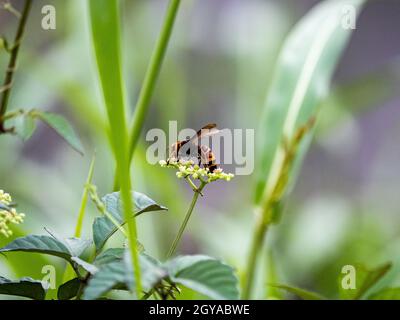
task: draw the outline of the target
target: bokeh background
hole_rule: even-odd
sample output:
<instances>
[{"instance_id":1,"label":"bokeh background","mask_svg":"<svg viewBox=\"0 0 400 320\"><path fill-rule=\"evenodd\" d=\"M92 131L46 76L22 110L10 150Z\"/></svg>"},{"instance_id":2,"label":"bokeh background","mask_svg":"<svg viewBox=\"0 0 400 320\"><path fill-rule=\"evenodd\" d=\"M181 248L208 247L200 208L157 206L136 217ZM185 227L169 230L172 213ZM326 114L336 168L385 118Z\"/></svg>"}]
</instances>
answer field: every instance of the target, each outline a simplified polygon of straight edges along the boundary
<instances>
[{"instance_id":1,"label":"bokeh background","mask_svg":"<svg viewBox=\"0 0 400 320\"><path fill-rule=\"evenodd\" d=\"M330 95L325 102L314 141L280 224L272 228L268 241L280 282L292 284L321 292L335 298L338 276L343 265L361 262L372 267L387 261L394 261L395 267L386 279L392 284L396 283L400 249L400 170L400 107L400 42L398 38L400 27L400 2L396 0L369 1L357 22L357 27L336 72ZM198 128L209 122L216 122L222 128L251 128L256 130L281 45L291 28L319 1L311 0L183 0L174 31L133 166L132 180L135 188L169 208L167 213L151 213L138 218L139 239L150 253L163 258L179 226L191 198L191 190L170 171L147 163L145 159L145 132L152 128L168 129L168 120L177 120L180 128ZM0 187L13 195L19 210L27 214L21 233L44 233L43 227L48 227L67 237L73 234L80 203L80 199L92 154L97 153L94 181L102 195L112 190L114 165L107 139L104 133L104 110L101 100L89 34L86 2L81 0L35 0L21 52L18 69L9 108L37 108L63 114L71 121L82 139L86 150L84 158L76 153L45 125L41 125L32 138L25 144L15 136L0 135ZM218 257L233 265L242 273L253 228L253 205L254 180L252 176L238 176L229 183L216 183L208 187L204 198L200 199L181 246L181 253L203 253ZM167 5L165 0L125 0L123 14L124 72L132 111ZM12 267L13 262L30 266L31 276L40 276L40 264L34 262L37 256L16 254L17 258L0 258L0 275L13 277L19 276ZM57 12L57 29L46 31L41 28L41 7L47 4L55 5ZM9 12L0 9L0 33L12 39L18 22ZM91 220L98 213L90 203L85 222L85 236L91 237ZM266 279L260 278L257 286L259 298L268 295ZM0 71L5 70L8 55L0 50ZM20 8L22 1L14 0L13 4ZM112 241L121 243L117 235Z\"/></svg>"}]
</instances>

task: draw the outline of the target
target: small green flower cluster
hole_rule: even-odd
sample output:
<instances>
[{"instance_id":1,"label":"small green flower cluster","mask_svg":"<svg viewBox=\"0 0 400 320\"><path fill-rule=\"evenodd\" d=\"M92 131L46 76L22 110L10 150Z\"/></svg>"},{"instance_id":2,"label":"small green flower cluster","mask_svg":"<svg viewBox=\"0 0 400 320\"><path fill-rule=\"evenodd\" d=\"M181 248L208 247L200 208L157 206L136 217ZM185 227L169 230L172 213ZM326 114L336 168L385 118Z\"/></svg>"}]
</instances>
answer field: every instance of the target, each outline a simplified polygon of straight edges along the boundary
<instances>
[{"instance_id":1,"label":"small green flower cluster","mask_svg":"<svg viewBox=\"0 0 400 320\"><path fill-rule=\"evenodd\" d=\"M12 201L12 199L10 195L2 190L0 190L0 233L6 237L12 236L12 232L9 227L10 223L18 224L22 223L25 216L25 214L21 213L17 213L16 209L9 207Z\"/></svg>"},{"instance_id":2,"label":"small green flower cluster","mask_svg":"<svg viewBox=\"0 0 400 320\"><path fill-rule=\"evenodd\" d=\"M218 180L222 180L229 181L235 176L230 173L226 173L220 168L215 169L213 172L210 172L209 168L202 168L191 160L187 161L182 160L176 161L169 161L161 160L159 162L160 166L174 168L179 171L175 174L179 178L183 178L190 177L194 179L198 179L203 182L207 183L212 182Z\"/></svg>"}]
</instances>

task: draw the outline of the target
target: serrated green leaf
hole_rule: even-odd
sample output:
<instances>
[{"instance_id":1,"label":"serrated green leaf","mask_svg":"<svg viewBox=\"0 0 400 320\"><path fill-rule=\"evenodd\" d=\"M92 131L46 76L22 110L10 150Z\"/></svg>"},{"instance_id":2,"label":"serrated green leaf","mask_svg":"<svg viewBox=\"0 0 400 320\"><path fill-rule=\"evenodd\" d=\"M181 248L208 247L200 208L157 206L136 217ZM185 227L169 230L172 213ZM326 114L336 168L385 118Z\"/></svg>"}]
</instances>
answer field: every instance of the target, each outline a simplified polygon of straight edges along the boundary
<instances>
[{"instance_id":1,"label":"serrated green leaf","mask_svg":"<svg viewBox=\"0 0 400 320\"><path fill-rule=\"evenodd\" d=\"M25 297L37 300L43 300L46 295L46 291L43 286L41 281L36 280L29 278L21 278L20 280L14 281L7 279L3 277L0 277L0 294L10 295L17 296Z\"/></svg>"},{"instance_id":2,"label":"serrated green leaf","mask_svg":"<svg viewBox=\"0 0 400 320\"><path fill-rule=\"evenodd\" d=\"M96 247L96 251L99 252L104 246L106 242L118 229L106 216L95 218L93 225L93 239ZM108 213L112 215L121 226L125 223L122 203L119 192L115 192L102 197L102 200ZM167 210L167 208L158 204L153 200L141 193L137 192L133 192L132 195L135 211L133 216L137 216L145 212Z\"/></svg>"},{"instance_id":3,"label":"serrated green leaf","mask_svg":"<svg viewBox=\"0 0 400 320\"><path fill-rule=\"evenodd\" d=\"M47 254L60 257L69 261L71 261L71 256L78 256L90 245L91 241L74 238L63 239L58 239L53 236L41 235L43 236L35 235L30 235L25 237L21 237L16 239L4 247L0 249L0 253L11 252L15 251L32 252Z\"/></svg>"},{"instance_id":4,"label":"serrated green leaf","mask_svg":"<svg viewBox=\"0 0 400 320\"><path fill-rule=\"evenodd\" d=\"M270 192L277 183L276 179L284 161L283 139L292 137L300 127L304 125L316 115L318 107L327 94L333 72L353 30L343 27L343 7L350 4L359 13L365 0L328 0L318 4L301 20L288 37L281 52L260 123L257 162L255 202L259 203L263 198L266 192ZM303 140L296 154L290 177L285 190L289 192L294 183L303 158L311 141L311 134L308 134Z\"/></svg>"},{"instance_id":5,"label":"serrated green leaf","mask_svg":"<svg viewBox=\"0 0 400 320\"><path fill-rule=\"evenodd\" d=\"M135 287L135 283L132 269L127 256L127 251L125 251L124 259L99 266L99 271L92 276L89 281L87 286L84 291L83 299L90 300L99 299L108 292L113 289L131 289ZM141 269L143 290L149 291L155 284L166 276L167 272L152 258L151 259L146 255L140 254L139 258Z\"/></svg>"},{"instance_id":6,"label":"serrated green leaf","mask_svg":"<svg viewBox=\"0 0 400 320\"><path fill-rule=\"evenodd\" d=\"M59 115L48 112L44 112L36 110L30 113L36 117L37 117L48 125L54 130L74 149L78 152L83 155L84 149L81 142L79 138L70 124L65 118Z\"/></svg>"},{"instance_id":7,"label":"serrated green leaf","mask_svg":"<svg viewBox=\"0 0 400 320\"><path fill-rule=\"evenodd\" d=\"M366 299L370 300L400 300L400 288L398 287L396 288L386 288L379 291L371 295Z\"/></svg>"},{"instance_id":8,"label":"serrated green leaf","mask_svg":"<svg viewBox=\"0 0 400 320\"><path fill-rule=\"evenodd\" d=\"M364 266L360 264L354 265L356 274L355 273L356 278L355 289L345 289L342 284L342 281L346 274L341 274L338 280L339 290L339 294L341 299L349 300L361 299L366 292L373 288L374 285L389 271L392 266L390 262L383 265L373 269L368 269Z\"/></svg>"},{"instance_id":9,"label":"serrated green leaf","mask_svg":"<svg viewBox=\"0 0 400 320\"><path fill-rule=\"evenodd\" d=\"M270 284L269 286L276 288L282 289L297 296L298 297L304 300L325 300L328 298L326 298L321 295L317 293L313 292L303 289L297 287L280 284Z\"/></svg>"},{"instance_id":10,"label":"serrated green leaf","mask_svg":"<svg viewBox=\"0 0 400 320\"><path fill-rule=\"evenodd\" d=\"M238 280L233 269L229 266L215 259L206 256L198 255L193 256L184 256L173 259L166 264L167 269L171 280L188 288L192 289L213 299L239 299Z\"/></svg>"},{"instance_id":11,"label":"serrated green leaf","mask_svg":"<svg viewBox=\"0 0 400 320\"><path fill-rule=\"evenodd\" d=\"M36 128L36 122L34 118L28 113L20 116L16 119L15 127L16 133L23 141L27 141L33 134Z\"/></svg>"},{"instance_id":12,"label":"serrated green leaf","mask_svg":"<svg viewBox=\"0 0 400 320\"><path fill-rule=\"evenodd\" d=\"M73 298L78 294L82 282L77 277L66 282L60 286L58 290L57 295L58 300L69 300Z\"/></svg>"}]
</instances>

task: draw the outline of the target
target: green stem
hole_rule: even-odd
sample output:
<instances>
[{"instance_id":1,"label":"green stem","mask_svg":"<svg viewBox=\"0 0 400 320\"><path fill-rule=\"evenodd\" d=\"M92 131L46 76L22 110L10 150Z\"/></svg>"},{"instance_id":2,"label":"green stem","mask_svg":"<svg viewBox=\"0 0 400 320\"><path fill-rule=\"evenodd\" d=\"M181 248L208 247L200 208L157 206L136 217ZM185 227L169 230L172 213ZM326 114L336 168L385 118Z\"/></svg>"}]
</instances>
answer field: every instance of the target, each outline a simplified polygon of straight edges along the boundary
<instances>
[{"instance_id":1,"label":"green stem","mask_svg":"<svg viewBox=\"0 0 400 320\"><path fill-rule=\"evenodd\" d=\"M87 178L84 188L81 200L81 204L80 207L76 226L74 236L76 237L80 237L82 232L83 223L85 214L87 201L89 192L90 184L91 184L94 170L95 156L94 154L92 160L93 161L91 161Z\"/></svg>"},{"instance_id":2,"label":"green stem","mask_svg":"<svg viewBox=\"0 0 400 320\"><path fill-rule=\"evenodd\" d=\"M165 19L161 31L158 38L147 69L141 90L140 91L138 100L135 107L130 135L129 148L129 164L132 160L134 153L146 115L154 90L157 79L160 72L169 41L171 36L173 27L181 0L170 0ZM113 190L118 190L119 183L117 174L115 176Z\"/></svg>"},{"instance_id":3,"label":"green stem","mask_svg":"<svg viewBox=\"0 0 400 320\"><path fill-rule=\"evenodd\" d=\"M152 97L157 79L160 72L163 61L170 38L180 3L180 0L170 0L165 20L164 21L161 32L157 41L155 49L152 55L138 99L135 110L130 138L130 142L129 151L130 159L131 161L139 138L140 133L151 98Z\"/></svg>"},{"instance_id":4,"label":"green stem","mask_svg":"<svg viewBox=\"0 0 400 320\"><path fill-rule=\"evenodd\" d=\"M0 103L0 133L3 132L3 133L7 131L4 127L4 121L3 116L6 114L10 94L16 67L19 50L28 17L32 2L32 0L26 0L21 18L19 24L18 28L12 48L9 62L6 70L6 74L3 86L4 89Z\"/></svg>"},{"instance_id":5,"label":"green stem","mask_svg":"<svg viewBox=\"0 0 400 320\"><path fill-rule=\"evenodd\" d=\"M207 183L201 183L201 184L194 193L191 203L183 221L181 225L177 235L173 242L169 251L167 255L167 259L168 259L174 254L177 247L179 243L185 229L190 218L196 203L201 192L206 184Z\"/></svg>"},{"instance_id":6,"label":"green stem","mask_svg":"<svg viewBox=\"0 0 400 320\"><path fill-rule=\"evenodd\" d=\"M90 185L93 176L95 157L95 155L94 155L91 162L89 169L89 171L84 188L82 195L80 208L79 211L77 222L75 229L74 237L80 238L79 237L81 236L83 224L86 208L87 201ZM74 269L73 268L70 264L67 264L66 268L63 275L63 282L65 282L73 278Z\"/></svg>"},{"instance_id":7,"label":"green stem","mask_svg":"<svg viewBox=\"0 0 400 320\"><path fill-rule=\"evenodd\" d=\"M256 270L258 259L262 250L269 224L264 218L265 214L259 217L259 218L254 235L253 236L251 247L249 255L247 262L246 275L246 280L243 293L243 299L246 300L250 299L253 287Z\"/></svg>"}]
</instances>

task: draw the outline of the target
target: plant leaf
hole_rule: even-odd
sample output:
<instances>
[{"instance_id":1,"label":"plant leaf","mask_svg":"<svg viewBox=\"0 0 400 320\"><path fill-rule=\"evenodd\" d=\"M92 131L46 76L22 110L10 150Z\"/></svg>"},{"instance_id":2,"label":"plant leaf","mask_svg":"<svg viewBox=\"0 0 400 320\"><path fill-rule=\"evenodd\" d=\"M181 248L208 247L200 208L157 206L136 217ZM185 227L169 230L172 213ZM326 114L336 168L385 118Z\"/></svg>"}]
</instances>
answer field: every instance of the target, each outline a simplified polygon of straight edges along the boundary
<instances>
[{"instance_id":1,"label":"plant leaf","mask_svg":"<svg viewBox=\"0 0 400 320\"><path fill-rule=\"evenodd\" d=\"M352 30L343 28L342 23L342 9L344 5L351 5L359 12L365 0L329 0L318 4L303 18L293 30L283 46L261 120L258 135L261 139L257 142L259 152L257 156L256 189L255 203L260 202L265 192L269 192L276 183L277 174L282 164L284 151L282 144L283 139L292 137L297 130L315 116L319 105L327 93L332 75L351 34ZM301 144L296 156L287 189L289 191L295 180L295 177L311 140L312 135L308 134Z\"/></svg>"},{"instance_id":2,"label":"plant leaf","mask_svg":"<svg viewBox=\"0 0 400 320\"><path fill-rule=\"evenodd\" d=\"M4 294L9 295L25 297L37 300L44 300L46 295L46 291L43 287L41 281L36 280L29 278L22 278L18 281L14 281L7 279L3 277L0 277L0 294Z\"/></svg>"},{"instance_id":3,"label":"plant leaf","mask_svg":"<svg viewBox=\"0 0 400 320\"><path fill-rule=\"evenodd\" d=\"M90 300L99 299L108 292L113 289L131 289L135 287L135 281L133 276L133 272L128 255L127 249L125 252L124 259L106 264L100 266L99 271L92 276L88 283L83 295L83 299ZM151 289L157 282L166 277L167 273L155 259L151 258L143 254L138 255L141 268L142 281L143 289L147 291Z\"/></svg>"},{"instance_id":4,"label":"plant leaf","mask_svg":"<svg viewBox=\"0 0 400 320\"><path fill-rule=\"evenodd\" d=\"M26 252L33 252L47 254L60 257L67 260L67 261L71 261L71 256L78 256L89 246L91 242L90 240L86 240L74 238L63 239L58 239L53 236L41 235L43 236L35 235L30 235L25 237L21 237L16 239L4 247L0 249L0 253L9 252L21 251Z\"/></svg>"},{"instance_id":5,"label":"plant leaf","mask_svg":"<svg viewBox=\"0 0 400 320\"><path fill-rule=\"evenodd\" d=\"M73 298L77 295L82 282L81 283L81 279L75 278L66 282L60 286L58 290L57 295L58 300L69 300Z\"/></svg>"},{"instance_id":6,"label":"plant leaf","mask_svg":"<svg viewBox=\"0 0 400 320\"><path fill-rule=\"evenodd\" d=\"M97 256L95 260L94 259L93 264L99 267L101 266L109 263L123 260L125 248L109 248Z\"/></svg>"},{"instance_id":7,"label":"plant leaf","mask_svg":"<svg viewBox=\"0 0 400 320\"><path fill-rule=\"evenodd\" d=\"M86 271L90 273L91 274L95 274L98 270L98 269L95 265L91 264L90 263L83 260L78 257L72 257L71 260Z\"/></svg>"},{"instance_id":8,"label":"plant leaf","mask_svg":"<svg viewBox=\"0 0 400 320\"><path fill-rule=\"evenodd\" d=\"M368 269L364 266L360 264L355 264L356 280L355 289L345 289L342 284L343 279L347 275L342 273L339 277L339 294L341 299L351 299L355 300L357 299L361 299L365 293L371 289L390 269L393 265L391 263L387 263L383 265L373 269Z\"/></svg>"},{"instance_id":9,"label":"plant leaf","mask_svg":"<svg viewBox=\"0 0 400 320\"><path fill-rule=\"evenodd\" d=\"M37 117L48 125L54 130L74 149L83 156L84 150L81 142L79 138L72 127L67 120L63 117L59 115L52 113L35 110L31 113L36 117Z\"/></svg>"},{"instance_id":10,"label":"plant leaf","mask_svg":"<svg viewBox=\"0 0 400 320\"><path fill-rule=\"evenodd\" d=\"M285 285L283 284L270 284L269 286L276 288L282 289L286 291L295 295L304 300L325 300L328 298L326 298L321 295L317 293L302 289L297 287Z\"/></svg>"},{"instance_id":11,"label":"plant leaf","mask_svg":"<svg viewBox=\"0 0 400 320\"><path fill-rule=\"evenodd\" d=\"M133 277L131 273L127 273L126 270L125 263L122 261L118 261L116 262L112 262L102 266L96 274L91 277L84 291L83 298L85 300L94 300L100 298L108 292L113 289L127 289L126 283L133 283Z\"/></svg>"},{"instance_id":12,"label":"plant leaf","mask_svg":"<svg viewBox=\"0 0 400 320\"><path fill-rule=\"evenodd\" d=\"M171 280L177 283L194 290L213 299L239 299L238 280L233 269L229 266L217 260L210 257L199 255L195 255L193 256L183 256L175 258L167 263L167 269Z\"/></svg>"},{"instance_id":13,"label":"plant leaf","mask_svg":"<svg viewBox=\"0 0 400 320\"><path fill-rule=\"evenodd\" d=\"M102 216L97 218L96 218L93 224L93 239L96 247L96 251L99 252L104 246L106 242L118 229L106 216ZM119 192L115 192L102 197L102 200L108 213L112 215L121 226L125 223L122 203ZM137 192L132 192L132 198L135 210L134 216L137 216L144 212L166 210L167 208L158 204L153 200L141 193Z\"/></svg>"},{"instance_id":14,"label":"plant leaf","mask_svg":"<svg viewBox=\"0 0 400 320\"><path fill-rule=\"evenodd\" d=\"M398 287L396 288L385 288L371 295L366 299L370 300L400 300L400 288Z\"/></svg>"},{"instance_id":15,"label":"plant leaf","mask_svg":"<svg viewBox=\"0 0 400 320\"><path fill-rule=\"evenodd\" d=\"M15 129L17 134L24 142L28 140L33 134L36 128L36 124L35 120L31 115L30 113L26 113L16 118Z\"/></svg>"}]
</instances>

